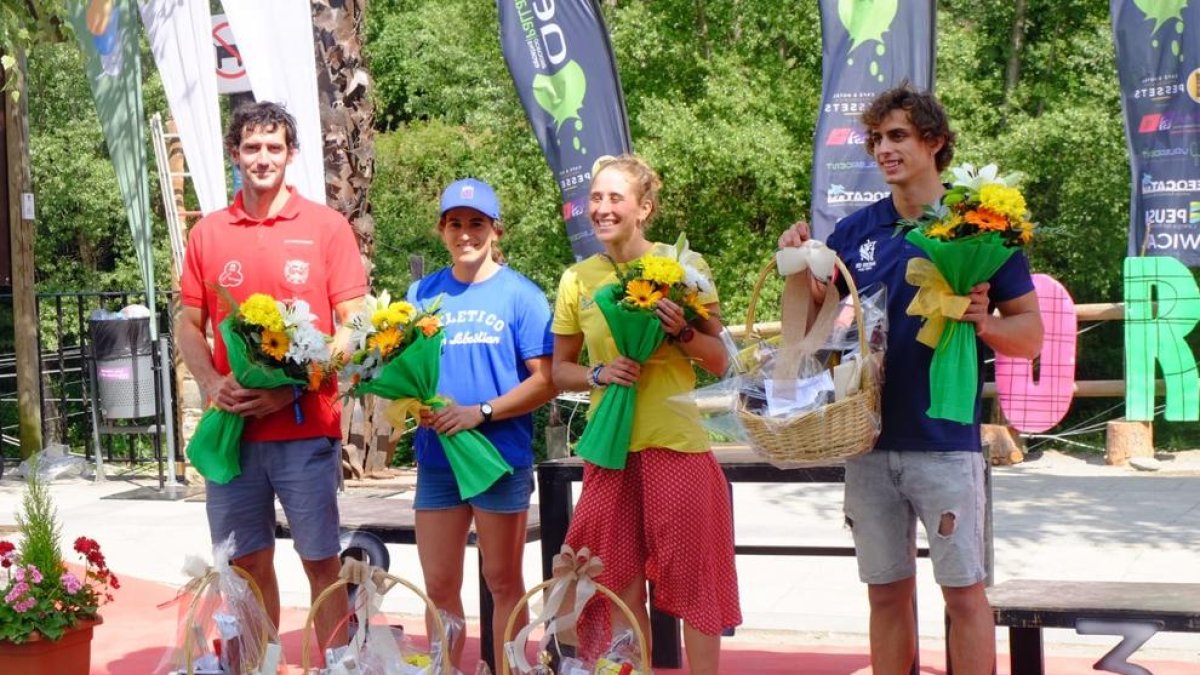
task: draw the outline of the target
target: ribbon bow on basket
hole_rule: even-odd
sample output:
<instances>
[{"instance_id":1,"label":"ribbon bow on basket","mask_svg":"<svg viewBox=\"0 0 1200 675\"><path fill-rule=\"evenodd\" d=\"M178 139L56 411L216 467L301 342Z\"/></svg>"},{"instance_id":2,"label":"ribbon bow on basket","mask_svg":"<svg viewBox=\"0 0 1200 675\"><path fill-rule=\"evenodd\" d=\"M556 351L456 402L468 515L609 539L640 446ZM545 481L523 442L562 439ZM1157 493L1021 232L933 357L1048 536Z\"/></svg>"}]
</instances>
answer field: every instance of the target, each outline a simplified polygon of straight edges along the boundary
<instances>
[{"instance_id":1,"label":"ribbon bow on basket","mask_svg":"<svg viewBox=\"0 0 1200 675\"><path fill-rule=\"evenodd\" d=\"M499 674L508 675L511 668L522 674L533 672L534 668L527 660L525 647L533 630L540 625L545 625L545 631L538 644L538 654L544 654L552 636L574 627L585 604L599 591L622 611L636 635L643 664L650 664L646 640L633 613L614 592L594 580L604 570L600 557L593 557L586 546L577 551L565 543L553 560L552 578L530 589L518 602L509 616L504 633L506 639ZM506 640L512 634L521 611L536 593L549 590L544 605L538 615L519 631L514 640ZM570 592L573 583L575 587L573 607L566 615L558 616L564 601Z\"/></svg>"},{"instance_id":2,"label":"ribbon bow on basket","mask_svg":"<svg viewBox=\"0 0 1200 675\"><path fill-rule=\"evenodd\" d=\"M453 667L450 655L450 641L445 622L437 608L423 591L411 583L363 561L351 557L344 560L338 580L325 589L313 602L306 621L302 642L302 670L306 673L310 672L311 638L315 633L315 622L320 606L335 592L343 591L351 583L359 588L352 614L357 620L358 627L351 641L347 654L359 654L364 648L381 650L401 659L400 650L390 632L386 632L384 640L376 642L370 636L369 624L372 616L379 612L383 596L398 585L403 586L418 596L425 604L432 620L435 635L430 637L431 653L435 642L441 642L440 658L434 658L428 672L450 675ZM348 614L343 621L350 619Z\"/></svg>"}]
</instances>

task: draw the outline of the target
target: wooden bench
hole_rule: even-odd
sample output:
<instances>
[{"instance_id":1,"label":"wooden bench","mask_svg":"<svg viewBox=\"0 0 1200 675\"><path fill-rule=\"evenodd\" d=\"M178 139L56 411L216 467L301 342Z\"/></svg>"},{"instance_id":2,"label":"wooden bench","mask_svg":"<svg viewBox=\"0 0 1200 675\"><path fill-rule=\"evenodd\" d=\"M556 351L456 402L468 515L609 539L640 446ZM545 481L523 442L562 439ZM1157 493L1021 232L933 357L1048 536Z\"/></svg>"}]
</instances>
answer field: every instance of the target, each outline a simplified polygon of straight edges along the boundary
<instances>
[{"instance_id":1,"label":"wooden bench","mask_svg":"<svg viewBox=\"0 0 1200 675\"><path fill-rule=\"evenodd\" d=\"M379 538L383 543L416 545L415 516L411 499L382 497L343 496L338 499L340 524L343 530L364 532ZM481 656L494 670L496 666L492 646L492 619L494 612L494 604L482 574L482 559L480 555L479 566L480 638ZM526 543L536 541L541 537L540 517L536 507L529 511L526 529ZM282 509L276 508L276 538L290 538L291 532ZM468 535L468 546L476 546L476 534L473 528Z\"/></svg>"},{"instance_id":2,"label":"wooden bench","mask_svg":"<svg viewBox=\"0 0 1200 675\"><path fill-rule=\"evenodd\" d=\"M1200 632L1200 584L1179 583L1060 581L1018 579L1007 581L987 590L997 625L1009 627L1011 672L1026 675L1040 675L1044 672L1042 628L1071 628L1082 634L1103 634L1123 637L1122 642L1095 665L1096 670L1121 673L1150 672L1129 669L1128 658L1157 631Z\"/></svg>"}]
</instances>

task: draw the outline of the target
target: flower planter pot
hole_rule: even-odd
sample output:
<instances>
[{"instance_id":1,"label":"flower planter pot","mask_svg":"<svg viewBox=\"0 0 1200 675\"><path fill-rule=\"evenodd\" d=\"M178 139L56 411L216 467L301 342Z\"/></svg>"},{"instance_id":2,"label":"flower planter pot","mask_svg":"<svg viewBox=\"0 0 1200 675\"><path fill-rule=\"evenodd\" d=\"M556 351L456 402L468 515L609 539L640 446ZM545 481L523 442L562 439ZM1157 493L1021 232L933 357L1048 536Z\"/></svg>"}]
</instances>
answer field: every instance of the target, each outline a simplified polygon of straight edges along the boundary
<instances>
[{"instance_id":1,"label":"flower planter pot","mask_svg":"<svg viewBox=\"0 0 1200 675\"><path fill-rule=\"evenodd\" d=\"M95 620L79 622L69 629L57 640L48 640L38 634L28 641L18 644L0 640L0 673L28 675L88 675L90 671L90 644L92 640L94 627L103 621L98 616Z\"/></svg>"}]
</instances>

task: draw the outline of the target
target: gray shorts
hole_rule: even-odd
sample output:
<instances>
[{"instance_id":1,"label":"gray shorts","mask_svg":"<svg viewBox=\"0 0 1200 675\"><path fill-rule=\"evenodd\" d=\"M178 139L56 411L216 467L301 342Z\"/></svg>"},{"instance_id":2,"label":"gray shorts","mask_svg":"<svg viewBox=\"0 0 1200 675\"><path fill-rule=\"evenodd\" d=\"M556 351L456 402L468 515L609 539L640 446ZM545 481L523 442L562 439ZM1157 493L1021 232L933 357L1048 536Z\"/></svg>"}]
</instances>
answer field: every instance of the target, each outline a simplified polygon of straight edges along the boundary
<instances>
[{"instance_id":1,"label":"gray shorts","mask_svg":"<svg viewBox=\"0 0 1200 675\"><path fill-rule=\"evenodd\" d=\"M224 541L231 533L235 534L236 550L234 558L275 546L275 498L277 494L286 515L292 534L295 550L303 560L322 560L339 554L339 517L336 498L340 467L340 441L323 437L291 441L265 442L244 442L241 446L241 474L225 485L208 482L206 489L206 504L210 533L214 545Z\"/></svg>"},{"instance_id":2,"label":"gray shorts","mask_svg":"<svg viewBox=\"0 0 1200 675\"><path fill-rule=\"evenodd\" d=\"M878 450L847 461L844 511L855 541L860 579L867 584L886 584L915 576L916 521L919 517L926 530L935 579L939 585L949 587L971 586L986 578L983 534L985 501L983 454L978 451L949 452L919 451L902 452ZM954 529L946 536L937 533L943 514L954 515Z\"/></svg>"}]
</instances>

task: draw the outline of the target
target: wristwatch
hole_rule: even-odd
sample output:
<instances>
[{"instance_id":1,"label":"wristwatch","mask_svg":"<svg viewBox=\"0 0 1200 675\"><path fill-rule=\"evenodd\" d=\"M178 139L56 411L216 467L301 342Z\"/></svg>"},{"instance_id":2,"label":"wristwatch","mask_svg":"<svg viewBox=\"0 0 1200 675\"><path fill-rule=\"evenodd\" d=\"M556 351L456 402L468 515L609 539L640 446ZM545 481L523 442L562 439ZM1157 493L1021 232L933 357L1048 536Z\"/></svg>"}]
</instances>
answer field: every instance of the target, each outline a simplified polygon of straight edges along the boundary
<instances>
[{"instance_id":1,"label":"wristwatch","mask_svg":"<svg viewBox=\"0 0 1200 675\"><path fill-rule=\"evenodd\" d=\"M690 325L687 325L677 333L671 336L672 340L680 344L688 343L695 337L695 329Z\"/></svg>"},{"instance_id":2,"label":"wristwatch","mask_svg":"<svg viewBox=\"0 0 1200 675\"><path fill-rule=\"evenodd\" d=\"M479 409L482 415L484 423L491 423L494 411L492 405L488 402L484 402L479 405Z\"/></svg>"}]
</instances>

